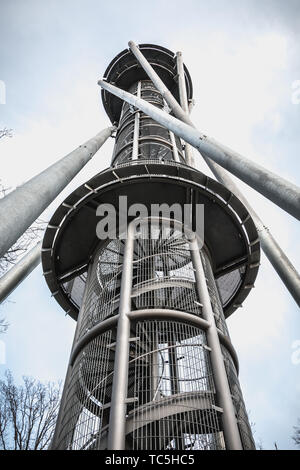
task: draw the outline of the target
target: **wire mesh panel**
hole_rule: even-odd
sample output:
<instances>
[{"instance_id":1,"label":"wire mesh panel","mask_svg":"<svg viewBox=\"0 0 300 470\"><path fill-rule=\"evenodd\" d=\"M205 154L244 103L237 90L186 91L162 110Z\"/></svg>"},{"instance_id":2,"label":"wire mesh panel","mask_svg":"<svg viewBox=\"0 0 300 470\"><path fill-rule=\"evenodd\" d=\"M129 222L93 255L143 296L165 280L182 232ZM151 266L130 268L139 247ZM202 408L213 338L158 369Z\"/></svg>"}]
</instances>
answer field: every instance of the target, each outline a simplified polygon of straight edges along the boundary
<instances>
[{"instance_id":1,"label":"wire mesh panel","mask_svg":"<svg viewBox=\"0 0 300 470\"><path fill-rule=\"evenodd\" d=\"M136 227L133 250L132 273L131 310L152 312L167 310L168 319L138 319L131 322L130 341L128 359L126 442L126 449L161 450L194 450L225 449L226 438L223 434L222 415L223 411L218 402L206 333L200 328L171 316L172 310L203 317L203 308L198 293L189 240L182 224L173 220L156 217L143 220ZM76 359L66 386L66 400L59 432L58 448L73 449L106 449L109 430L109 417L114 371L119 369L115 366L116 326L86 343L82 348ZM118 314L123 265L125 239L103 241L93 260L86 279L86 287L78 321L77 343L93 327L109 317ZM255 448L233 360L228 350L222 347L231 392L244 449ZM207 285L217 327L225 336L229 337L221 301L208 254L203 247L201 254Z\"/></svg>"},{"instance_id":2,"label":"wire mesh panel","mask_svg":"<svg viewBox=\"0 0 300 470\"><path fill-rule=\"evenodd\" d=\"M211 303L217 328L219 328L225 335L229 337L228 329L226 323L222 305L219 294L218 288L217 288L210 261L207 254L202 250L201 256L204 272L206 277L207 287L209 292L210 298Z\"/></svg>"},{"instance_id":3,"label":"wire mesh panel","mask_svg":"<svg viewBox=\"0 0 300 470\"><path fill-rule=\"evenodd\" d=\"M224 306L230 301L237 291L241 284L244 276L245 270L245 266L236 269L219 277L216 281L217 286L219 291L222 302Z\"/></svg>"},{"instance_id":4,"label":"wire mesh panel","mask_svg":"<svg viewBox=\"0 0 300 470\"><path fill-rule=\"evenodd\" d=\"M196 314L201 316L202 312L195 286L195 277L190 254L189 245L181 229L162 224L158 225L151 225L151 228L143 223L140 228L140 237L135 241L136 257L134 264L134 281L132 294L133 306L137 310L145 308L162 308L178 310Z\"/></svg>"},{"instance_id":5,"label":"wire mesh panel","mask_svg":"<svg viewBox=\"0 0 300 470\"><path fill-rule=\"evenodd\" d=\"M76 308L80 309L83 299L87 276L86 272L82 274L81 274L66 282L62 285L63 289L68 295L72 302L76 307Z\"/></svg>"},{"instance_id":6,"label":"wire mesh panel","mask_svg":"<svg viewBox=\"0 0 300 470\"><path fill-rule=\"evenodd\" d=\"M129 428L133 428L129 438L133 449L154 450L166 450L170 449L185 450L224 449L224 442L220 419L220 410L215 404L215 390L209 355L209 349L206 345L205 333L199 329L184 323L173 321L150 320L138 322L136 326L136 345L135 358L131 366L134 370L135 377L134 394L135 399L133 410L128 414Z\"/></svg>"},{"instance_id":7,"label":"wire mesh panel","mask_svg":"<svg viewBox=\"0 0 300 470\"><path fill-rule=\"evenodd\" d=\"M227 374L230 388L236 412L238 425L243 446L244 450L251 450L255 449L255 445L252 434L251 428L248 417L243 398L242 392L240 386L236 369L232 359L229 353L225 347L222 347L222 351Z\"/></svg>"},{"instance_id":8,"label":"wire mesh panel","mask_svg":"<svg viewBox=\"0 0 300 470\"><path fill-rule=\"evenodd\" d=\"M88 279L86 296L82 311L80 316L79 337L86 333L92 327L106 318L118 313L120 289L120 282L122 270L124 244L124 240L115 239L108 242L100 248L94 258L93 264Z\"/></svg>"},{"instance_id":9,"label":"wire mesh panel","mask_svg":"<svg viewBox=\"0 0 300 470\"><path fill-rule=\"evenodd\" d=\"M104 406L110 402L114 351L109 347L112 340L112 329L92 340L80 353L75 361L66 391L65 407L63 411L63 418L60 427L57 446L58 449L81 450L86 450L96 448L102 428L108 423L109 415L109 408Z\"/></svg>"},{"instance_id":10,"label":"wire mesh panel","mask_svg":"<svg viewBox=\"0 0 300 470\"><path fill-rule=\"evenodd\" d=\"M118 165L133 159L134 136L136 130L137 159L148 160L173 161L175 158L175 153L178 157L179 161L184 162L184 154L180 139L175 136L175 145L173 145L169 131L140 111L135 109L124 101L121 114L120 123L117 132L113 158L113 164ZM134 94L140 93L141 98L161 109L165 107L164 101L161 95L155 88L151 81L144 80L140 82L140 89L137 83L133 85L129 91ZM138 113L138 120L135 119Z\"/></svg>"}]
</instances>

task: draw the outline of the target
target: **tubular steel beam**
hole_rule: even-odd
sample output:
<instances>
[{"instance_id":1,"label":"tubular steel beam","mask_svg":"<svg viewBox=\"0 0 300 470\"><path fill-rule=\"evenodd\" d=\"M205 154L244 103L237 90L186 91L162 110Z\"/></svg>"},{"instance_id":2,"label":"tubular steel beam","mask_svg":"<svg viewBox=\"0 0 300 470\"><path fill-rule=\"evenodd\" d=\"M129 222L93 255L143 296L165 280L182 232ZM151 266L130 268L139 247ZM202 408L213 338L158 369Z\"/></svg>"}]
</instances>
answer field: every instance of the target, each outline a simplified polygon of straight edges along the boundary
<instances>
[{"instance_id":1,"label":"tubular steel beam","mask_svg":"<svg viewBox=\"0 0 300 470\"><path fill-rule=\"evenodd\" d=\"M211 348L211 361L219 405L223 408L222 418L225 442L228 450L243 450L237 422L236 414L232 399L223 357L211 303L200 253L196 234L190 242L190 247L193 266L195 270L196 286L200 300L203 305L203 317L210 325L206 332L208 346Z\"/></svg>"},{"instance_id":2,"label":"tubular steel beam","mask_svg":"<svg viewBox=\"0 0 300 470\"><path fill-rule=\"evenodd\" d=\"M222 183L240 199L248 209L254 220L260 239L262 247L266 255L281 279L299 306L300 302L300 278L299 274L267 228L257 214L237 187L227 172L207 155L203 154L202 156L209 167L217 179ZM179 82L180 101L182 109L185 113L185 115L178 111L178 104L172 94L166 94L165 99L177 117L186 123L195 127L188 114L189 109L185 84L182 55L179 51L176 56L177 58L177 70ZM155 78L155 85L161 93L164 91L165 86L161 80L133 42L129 44L132 51L150 78Z\"/></svg>"},{"instance_id":3,"label":"tubular steel beam","mask_svg":"<svg viewBox=\"0 0 300 470\"><path fill-rule=\"evenodd\" d=\"M278 274L295 300L299 305L300 289L300 277L296 270L270 233L259 218L254 216L254 220L257 225L257 229L261 240L263 250ZM203 145L195 140L195 145L204 156L205 160L219 181L224 183L230 189L234 186L232 190L238 198L245 202L245 199L240 192L224 169L211 159L211 155ZM182 133L176 131L175 126L170 125L170 121L180 128L179 121L154 107L150 104L145 102L139 103L144 108L142 110L163 125L172 130L182 138ZM140 107L130 98L134 96L113 86L100 81L105 88L111 90L119 96L135 106ZM275 188L276 177L284 182L283 185L291 186L292 193L295 201L299 196L299 188L295 186L293 189L291 184L279 177L275 175L274 188ZM292 209L295 216L300 219L300 204ZM254 212L247 202L246 206L253 216ZM261 178L260 183L264 187L264 178ZM277 189L280 193L282 189L279 184ZM192 129L183 123L180 123L187 128ZM121 96L124 92L127 98ZM289 200L288 191L286 193ZM215 151L220 153L217 148Z\"/></svg>"},{"instance_id":4,"label":"tubular steel beam","mask_svg":"<svg viewBox=\"0 0 300 470\"><path fill-rule=\"evenodd\" d=\"M135 115L134 124L133 144L132 151L132 160L136 160L138 159L139 141L140 119L140 112L136 111ZM140 99L141 95L141 83L139 80L137 87L137 95Z\"/></svg>"},{"instance_id":5,"label":"tubular steel beam","mask_svg":"<svg viewBox=\"0 0 300 470\"><path fill-rule=\"evenodd\" d=\"M110 127L101 131L94 137L83 144L63 158L0 200L0 257L4 255L7 251L48 206L86 164L109 137L116 128Z\"/></svg>"},{"instance_id":6,"label":"tubular steel beam","mask_svg":"<svg viewBox=\"0 0 300 470\"><path fill-rule=\"evenodd\" d=\"M15 265L0 278L0 303L2 303L16 288L39 264L41 259L41 246L42 242L40 242L27 252Z\"/></svg>"},{"instance_id":7,"label":"tubular steel beam","mask_svg":"<svg viewBox=\"0 0 300 470\"><path fill-rule=\"evenodd\" d=\"M125 450L126 421L126 405L128 378L129 347L130 331L130 320L128 316L131 309L131 299L133 264L134 236L135 226L135 221L132 221L128 226L127 238L125 242L120 294L119 315L117 327L117 333L113 381L109 424L108 447L109 450Z\"/></svg>"},{"instance_id":8,"label":"tubular steel beam","mask_svg":"<svg viewBox=\"0 0 300 470\"><path fill-rule=\"evenodd\" d=\"M138 48L133 41L129 41L128 45L139 63L145 71L155 86L160 92L162 96L166 101L175 111L176 108L176 113L179 117L179 119L183 120L187 118L187 115L176 100L172 94L165 85L162 81L158 75ZM191 121L189 125L192 125Z\"/></svg>"},{"instance_id":9,"label":"tubular steel beam","mask_svg":"<svg viewBox=\"0 0 300 470\"><path fill-rule=\"evenodd\" d=\"M178 151L174 134L172 131L169 131L170 138L172 146L172 151L174 159L174 161L179 162L180 162L179 155L178 156Z\"/></svg>"},{"instance_id":10,"label":"tubular steel beam","mask_svg":"<svg viewBox=\"0 0 300 470\"><path fill-rule=\"evenodd\" d=\"M183 110L186 114L187 117L190 112L187 94L183 63L182 54L181 52L177 52L176 55L177 72L178 78L178 84L180 100L180 104ZM186 163L191 166L193 165L193 153L192 148L189 143L185 143L185 151Z\"/></svg>"},{"instance_id":11,"label":"tubular steel beam","mask_svg":"<svg viewBox=\"0 0 300 470\"><path fill-rule=\"evenodd\" d=\"M267 257L284 284L298 305L300 306L300 276L299 274L291 262L258 215L250 205L247 200L237 187L228 173L222 168L214 162L204 155L203 156L205 161L219 182L223 184L240 199L248 210L252 217L256 226L260 240L262 248Z\"/></svg>"},{"instance_id":12,"label":"tubular steel beam","mask_svg":"<svg viewBox=\"0 0 300 470\"><path fill-rule=\"evenodd\" d=\"M299 220L300 220L300 188L287 180L231 150L213 139L206 136L191 125L190 119L183 111L179 104L176 102L180 108L184 118L184 122L168 114L142 99L137 98L136 96L110 84L100 79L98 83L102 88L137 108L193 146L243 181Z\"/></svg>"},{"instance_id":13,"label":"tubular steel beam","mask_svg":"<svg viewBox=\"0 0 300 470\"><path fill-rule=\"evenodd\" d=\"M187 115L189 114L189 110L187 94L183 63L182 54L181 52L177 52L176 55L176 60L178 79L178 84L180 100L180 104L183 110Z\"/></svg>"}]
</instances>

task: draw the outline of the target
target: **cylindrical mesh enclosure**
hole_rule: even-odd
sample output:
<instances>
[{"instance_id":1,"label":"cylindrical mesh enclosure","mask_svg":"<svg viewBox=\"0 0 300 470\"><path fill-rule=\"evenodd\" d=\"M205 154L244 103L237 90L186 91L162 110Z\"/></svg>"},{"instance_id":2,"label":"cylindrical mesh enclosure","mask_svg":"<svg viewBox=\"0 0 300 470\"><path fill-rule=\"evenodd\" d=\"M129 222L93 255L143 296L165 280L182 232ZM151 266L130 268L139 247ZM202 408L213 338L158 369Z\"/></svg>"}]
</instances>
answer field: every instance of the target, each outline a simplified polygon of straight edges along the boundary
<instances>
[{"instance_id":1,"label":"cylindrical mesh enclosure","mask_svg":"<svg viewBox=\"0 0 300 470\"><path fill-rule=\"evenodd\" d=\"M225 449L220 416L220 411L215 404L215 390L208 349L206 343L205 333L200 329L185 323L174 321L166 321L148 320L139 322L136 326L136 334L138 338L136 354L137 358L134 364L135 383L134 390L135 401L133 410L128 416L128 420L132 419L132 433L129 437L132 441L132 448L142 450L154 450L171 449L184 450Z\"/></svg>"},{"instance_id":2,"label":"cylindrical mesh enclosure","mask_svg":"<svg viewBox=\"0 0 300 470\"><path fill-rule=\"evenodd\" d=\"M184 154L180 139L176 137L168 130L138 110L136 110L127 103L123 103L121 115L116 137L116 142L113 155L112 164L117 165L136 159L143 160L154 160L165 161L172 160L184 162ZM161 95L155 88L151 81L144 80L132 86L129 91L134 94L138 94L142 98L161 109L165 107L164 101Z\"/></svg>"},{"instance_id":3,"label":"cylindrical mesh enclosure","mask_svg":"<svg viewBox=\"0 0 300 470\"><path fill-rule=\"evenodd\" d=\"M141 223L135 238L132 265L131 311L135 313L135 320L131 320L128 368L126 435L126 448L140 450L189 450L226 449L226 442L222 422L222 409L219 404L205 328L197 325L196 318L202 319L202 300L198 294L189 243L185 233L178 224L165 224L161 221L155 224ZM65 384L63 417L56 432L55 449L106 449L109 430L110 401L115 370L116 331L119 309L125 239L114 239L102 243L95 255L89 269L83 301L78 321L72 369ZM238 380L234 359L224 343L222 351L242 442L245 449L255 448ZM218 290L213 274L209 255L205 247L201 251L207 285L218 331L230 341Z\"/></svg>"}]
</instances>

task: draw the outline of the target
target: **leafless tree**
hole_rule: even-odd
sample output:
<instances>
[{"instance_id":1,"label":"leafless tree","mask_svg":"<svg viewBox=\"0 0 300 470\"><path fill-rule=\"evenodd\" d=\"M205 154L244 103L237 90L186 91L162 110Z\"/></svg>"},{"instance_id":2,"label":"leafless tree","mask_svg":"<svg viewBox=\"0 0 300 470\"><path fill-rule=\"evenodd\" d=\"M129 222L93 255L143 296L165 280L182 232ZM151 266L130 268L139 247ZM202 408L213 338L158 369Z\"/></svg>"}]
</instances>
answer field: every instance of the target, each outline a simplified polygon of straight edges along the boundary
<instances>
[{"instance_id":1,"label":"leafless tree","mask_svg":"<svg viewBox=\"0 0 300 470\"><path fill-rule=\"evenodd\" d=\"M8 324L5 318L4 317L0 317L0 334L2 334L6 332L9 325Z\"/></svg>"},{"instance_id":2,"label":"leafless tree","mask_svg":"<svg viewBox=\"0 0 300 470\"><path fill-rule=\"evenodd\" d=\"M295 443L299 448L300 446L300 419L298 419L298 422L296 426L294 426L294 433L292 437Z\"/></svg>"},{"instance_id":3,"label":"leafless tree","mask_svg":"<svg viewBox=\"0 0 300 470\"><path fill-rule=\"evenodd\" d=\"M256 449L259 450L264 450L263 448L263 444L261 438L259 438L255 443Z\"/></svg>"},{"instance_id":4,"label":"leafless tree","mask_svg":"<svg viewBox=\"0 0 300 470\"><path fill-rule=\"evenodd\" d=\"M4 137L12 137L12 129L4 128L2 129L0 129L0 139Z\"/></svg>"},{"instance_id":5,"label":"leafless tree","mask_svg":"<svg viewBox=\"0 0 300 470\"><path fill-rule=\"evenodd\" d=\"M47 448L51 441L53 434L59 406L60 396L60 385L49 382L45 384L30 377L23 377L23 385L15 385L11 372L7 369L4 380L0 380L0 449L5 450L42 450Z\"/></svg>"}]
</instances>

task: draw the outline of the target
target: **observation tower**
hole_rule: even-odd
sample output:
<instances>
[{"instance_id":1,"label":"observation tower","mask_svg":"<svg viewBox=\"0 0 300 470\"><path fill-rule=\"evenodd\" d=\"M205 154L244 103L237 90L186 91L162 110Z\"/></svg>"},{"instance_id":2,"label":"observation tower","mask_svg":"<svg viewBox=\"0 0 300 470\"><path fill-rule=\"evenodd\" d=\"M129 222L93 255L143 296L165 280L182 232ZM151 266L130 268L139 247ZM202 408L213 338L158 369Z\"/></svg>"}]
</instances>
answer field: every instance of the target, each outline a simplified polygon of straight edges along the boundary
<instances>
[{"instance_id":1,"label":"observation tower","mask_svg":"<svg viewBox=\"0 0 300 470\"><path fill-rule=\"evenodd\" d=\"M226 319L240 307L254 285L260 260L260 243L253 219L244 203L224 185L194 168L192 146L142 110L103 88L102 99L105 110L112 124L116 126L115 143L110 167L96 175L73 192L58 208L51 219L45 234L42 247L42 260L44 275L52 294L62 307L77 323L52 449L174 450L255 449L254 443L238 379L238 359L230 339ZM150 44L141 44L124 50L111 61L104 75L105 82L142 100L171 118L176 114L167 101L175 99L185 114L189 113L193 98L193 90L191 78L180 53L175 54L166 48ZM158 79L160 91L143 66L143 58ZM99 237L99 231L107 230L107 238Z\"/></svg>"}]
</instances>

